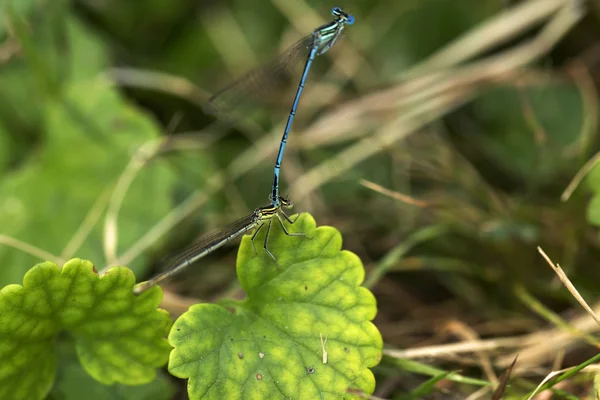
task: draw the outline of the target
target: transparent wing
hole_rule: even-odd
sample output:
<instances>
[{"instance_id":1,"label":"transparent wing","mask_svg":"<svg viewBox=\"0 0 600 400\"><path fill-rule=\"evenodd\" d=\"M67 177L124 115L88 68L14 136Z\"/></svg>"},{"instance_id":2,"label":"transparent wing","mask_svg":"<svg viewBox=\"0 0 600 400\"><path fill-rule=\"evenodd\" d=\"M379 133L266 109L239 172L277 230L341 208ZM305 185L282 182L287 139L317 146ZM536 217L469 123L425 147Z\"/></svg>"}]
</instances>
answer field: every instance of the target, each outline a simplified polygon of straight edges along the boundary
<instances>
[{"instance_id":1,"label":"transparent wing","mask_svg":"<svg viewBox=\"0 0 600 400\"><path fill-rule=\"evenodd\" d=\"M235 109L242 104L247 104L265 97L271 91L284 83L295 68L299 60L306 57L313 41L312 34L294 44L272 61L249 72L229 85L215 93L209 100L206 111L214 115L231 115Z\"/></svg>"},{"instance_id":2,"label":"transparent wing","mask_svg":"<svg viewBox=\"0 0 600 400\"><path fill-rule=\"evenodd\" d=\"M220 230L212 232L202 236L183 249L167 256L162 259L160 263L166 273L178 269L178 266L190 263L206 255L251 229L255 226L255 215L253 213L228 225Z\"/></svg>"},{"instance_id":3,"label":"transparent wing","mask_svg":"<svg viewBox=\"0 0 600 400\"><path fill-rule=\"evenodd\" d=\"M207 255L242 234L248 231L257 225L255 214L253 213L245 217L232 223L222 230L211 233L203 236L187 247L173 255L165 257L161 263L166 267L165 271L155 276L149 280L136 285L133 290L134 294L141 294L153 286L171 277L195 261Z\"/></svg>"}]
</instances>

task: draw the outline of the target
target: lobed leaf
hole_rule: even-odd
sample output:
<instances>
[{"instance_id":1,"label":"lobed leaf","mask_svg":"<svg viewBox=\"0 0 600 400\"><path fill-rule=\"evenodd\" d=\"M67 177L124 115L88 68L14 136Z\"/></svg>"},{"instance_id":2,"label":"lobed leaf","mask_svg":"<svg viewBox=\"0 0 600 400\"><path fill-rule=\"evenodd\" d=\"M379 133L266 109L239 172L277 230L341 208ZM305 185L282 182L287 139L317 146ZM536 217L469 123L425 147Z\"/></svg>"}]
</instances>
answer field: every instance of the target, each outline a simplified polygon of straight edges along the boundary
<instances>
[{"instance_id":1,"label":"lobed leaf","mask_svg":"<svg viewBox=\"0 0 600 400\"><path fill-rule=\"evenodd\" d=\"M131 385L147 383L155 378L155 369L166 363L170 347L165 337L171 325L170 317L166 311L157 309L161 299L161 289L155 288L138 297L131 294L135 279L133 273L125 267L113 267L99 277L91 262L73 258L62 267L50 262L39 263L26 273L22 285L11 284L0 290L0 360L0 399L42 399L49 391L55 378L57 367L57 335L64 330L74 337L78 357L85 371L102 384L121 383Z\"/></svg>"},{"instance_id":2,"label":"lobed leaf","mask_svg":"<svg viewBox=\"0 0 600 400\"><path fill-rule=\"evenodd\" d=\"M239 279L248 296L246 300L238 304L235 315L219 305L203 304L194 306L176 321L169 336L169 341L174 348L169 359L169 371L176 376L189 379L188 388L190 399L309 399L354 399L356 391L373 393L375 380L370 368L379 363L382 352L382 337L371 321L376 315L376 299L367 289L359 286L364 281L364 269L358 257L349 251L341 251L341 234L332 227L316 227L313 218L304 213L288 230L305 233L310 238L284 235L275 220L269 239L269 250L276 256L279 267L264 252L254 253L249 236L244 236L238 255L237 271ZM256 237L256 247L260 248L266 231Z\"/></svg>"}]
</instances>

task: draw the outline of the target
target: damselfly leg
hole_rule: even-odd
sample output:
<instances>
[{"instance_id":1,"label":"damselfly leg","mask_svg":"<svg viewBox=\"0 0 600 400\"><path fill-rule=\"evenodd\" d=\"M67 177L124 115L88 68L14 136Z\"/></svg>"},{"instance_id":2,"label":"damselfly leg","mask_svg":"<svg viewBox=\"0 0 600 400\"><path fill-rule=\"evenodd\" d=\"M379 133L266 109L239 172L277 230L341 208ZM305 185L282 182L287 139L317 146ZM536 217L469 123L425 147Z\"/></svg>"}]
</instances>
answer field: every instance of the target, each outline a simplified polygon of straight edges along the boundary
<instances>
[{"instance_id":1,"label":"damselfly leg","mask_svg":"<svg viewBox=\"0 0 600 400\"><path fill-rule=\"evenodd\" d=\"M251 245L254 253L258 256L255 246L255 240L258 234L263 227L267 224L267 227L263 244L263 248L265 252L273 261L278 269L280 269L280 266L276 258L273 253L269 250L268 246L271 230L273 219L271 219L267 222L265 222L257 226L254 232L251 237ZM310 237L303 232L291 232L286 228L281 216L278 214L281 213L283 217L288 223L293 224L297 220L297 216L293 222L280 208L275 215L282 229L283 233L287 236L302 236L310 239Z\"/></svg>"},{"instance_id":2,"label":"damselfly leg","mask_svg":"<svg viewBox=\"0 0 600 400\"><path fill-rule=\"evenodd\" d=\"M271 252L268 248L268 241L273 220L271 219L268 224L264 242L264 247L263 245L266 254L267 254L271 257L275 264L278 270L281 269L279 264L276 258Z\"/></svg>"},{"instance_id":3,"label":"damselfly leg","mask_svg":"<svg viewBox=\"0 0 600 400\"><path fill-rule=\"evenodd\" d=\"M256 237L262 228L262 227L266 224L262 223L256 229L251 238L251 242L252 248L256 256L258 254L255 247L254 241Z\"/></svg>"},{"instance_id":4,"label":"damselfly leg","mask_svg":"<svg viewBox=\"0 0 600 400\"><path fill-rule=\"evenodd\" d=\"M276 215L276 216L281 226L284 233L288 236L302 236L307 238L311 238L303 232L298 232L290 233L285 226L279 214ZM287 215L280 210L287 222L291 224L293 224L298 219L299 215L295 218L293 222L291 220Z\"/></svg>"},{"instance_id":5,"label":"damselfly leg","mask_svg":"<svg viewBox=\"0 0 600 400\"><path fill-rule=\"evenodd\" d=\"M295 216L297 217L293 220L282 211L284 210L280 210L281 213L288 223L293 224L294 224L303 213L300 213Z\"/></svg>"}]
</instances>

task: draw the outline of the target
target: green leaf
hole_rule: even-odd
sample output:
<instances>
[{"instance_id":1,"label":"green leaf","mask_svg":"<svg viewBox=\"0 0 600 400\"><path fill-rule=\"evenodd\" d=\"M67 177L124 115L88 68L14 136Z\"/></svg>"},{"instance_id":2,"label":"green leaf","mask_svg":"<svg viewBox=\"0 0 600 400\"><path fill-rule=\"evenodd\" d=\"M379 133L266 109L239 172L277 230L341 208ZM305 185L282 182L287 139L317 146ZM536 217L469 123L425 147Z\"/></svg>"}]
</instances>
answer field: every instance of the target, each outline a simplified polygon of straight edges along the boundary
<instances>
[{"instance_id":1,"label":"green leaf","mask_svg":"<svg viewBox=\"0 0 600 400\"><path fill-rule=\"evenodd\" d=\"M66 331L74 337L78 357L87 373L103 384L123 383L131 385L147 383L155 378L155 370L166 362L170 348L165 338L171 324L168 313L157 308L161 300L161 289L155 288L138 297L132 294L135 277L127 267L113 267L100 277L91 262L74 258L66 263L61 270L55 263L47 262L36 265L24 276L23 285L9 285L0 290L0 359L4 360L0 367L0 399L27 400L41 399L49 392L55 377L57 368L56 336L62 331Z\"/></svg>"},{"instance_id":2,"label":"green leaf","mask_svg":"<svg viewBox=\"0 0 600 400\"><path fill-rule=\"evenodd\" d=\"M66 95L70 105L76 105L76 110L69 108L64 101L48 101L46 107L47 140L36 157L31 159L25 166L0 182L0 232L35 246L56 255L61 254L99 198L115 183L136 150L148 140L158 137L160 133L153 121L125 102L109 82L102 79L95 79L69 85ZM166 165L153 162L136 177L124 199L118 221L118 254L125 251L171 209L172 201L170 191L174 183L173 175ZM5 246L0 246L0 285L19 282L26 270L25 265L32 265L40 259ZM102 224L96 224L87 236L83 237L81 246L73 250L80 256L104 263ZM145 260L139 256L130 266L137 274L145 265Z\"/></svg>"},{"instance_id":3,"label":"green leaf","mask_svg":"<svg viewBox=\"0 0 600 400\"><path fill-rule=\"evenodd\" d=\"M581 139L586 117L584 110L583 95L575 84L568 82L553 82L545 85L518 87L496 87L485 92L468 107L475 118L470 124L465 124L457 115L451 120L461 136L460 144L475 158L486 165L493 165L495 170L499 170L518 181L532 182L538 184L550 184L563 173L573 174L582 151L587 149L572 147ZM464 127L474 126L470 131Z\"/></svg>"},{"instance_id":4,"label":"green leaf","mask_svg":"<svg viewBox=\"0 0 600 400\"><path fill-rule=\"evenodd\" d=\"M104 71L108 64L108 59L106 46L104 42L100 40L90 31L89 27L85 25L77 18L69 14L68 18L65 22L66 36L68 39L69 56L60 67L66 68L69 74L68 79L72 81L82 80L92 77Z\"/></svg>"},{"instance_id":5,"label":"green leaf","mask_svg":"<svg viewBox=\"0 0 600 400\"><path fill-rule=\"evenodd\" d=\"M215 399L262 398L277 399L350 398L349 388L372 394L375 386L374 374L368 369L380 362L382 351L382 337L371 321L376 315L376 301L371 292L360 286L364 278L364 269L356 254L341 250L342 241L340 233L332 227L316 227L311 215L302 214L298 221L288 227L291 232L303 232L311 238L284 235L275 220L269 239L269 249L278 260L279 267L262 251L255 255L248 235L244 237L238 255L237 272L241 284L249 298L237 304L235 315L221 306L210 304L195 305L175 322L168 339L174 347L169 360L169 371L176 376L189 379L188 392L191 399ZM255 240L259 249L266 233L264 228ZM323 346L327 354L324 358Z\"/></svg>"},{"instance_id":6,"label":"green leaf","mask_svg":"<svg viewBox=\"0 0 600 400\"><path fill-rule=\"evenodd\" d=\"M586 177L586 185L594 194L587 207L587 219L592 225L600 226L600 165L596 164L589 172Z\"/></svg>"},{"instance_id":7,"label":"green leaf","mask_svg":"<svg viewBox=\"0 0 600 400\"><path fill-rule=\"evenodd\" d=\"M590 201L587 207L587 219L592 225L600 226L600 194L595 194Z\"/></svg>"}]
</instances>

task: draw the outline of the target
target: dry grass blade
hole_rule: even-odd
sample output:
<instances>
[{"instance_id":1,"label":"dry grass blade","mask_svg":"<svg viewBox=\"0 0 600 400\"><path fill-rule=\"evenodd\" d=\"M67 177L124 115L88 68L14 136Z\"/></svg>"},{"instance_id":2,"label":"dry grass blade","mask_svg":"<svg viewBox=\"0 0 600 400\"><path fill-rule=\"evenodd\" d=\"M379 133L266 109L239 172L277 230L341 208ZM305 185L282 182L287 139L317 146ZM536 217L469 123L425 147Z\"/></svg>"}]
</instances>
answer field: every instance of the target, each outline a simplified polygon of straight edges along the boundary
<instances>
[{"instance_id":1,"label":"dry grass blade","mask_svg":"<svg viewBox=\"0 0 600 400\"><path fill-rule=\"evenodd\" d=\"M575 176L564 191L561 196L561 201L565 202L568 201L572 194L587 175L600 161L600 152L597 153L585 163L583 167L579 170Z\"/></svg>"},{"instance_id":2,"label":"dry grass blade","mask_svg":"<svg viewBox=\"0 0 600 400\"><path fill-rule=\"evenodd\" d=\"M469 340L474 340L478 339L477 332L470 327L460 321L455 320L449 322L446 326L446 330L450 331L459 337ZM494 385L498 385L498 379L493 369L489 355L485 352L477 351L476 356L478 363L488 380Z\"/></svg>"},{"instance_id":3,"label":"dry grass blade","mask_svg":"<svg viewBox=\"0 0 600 400\"><path fill-rule=\"evenodd\" d=\"M59 265L63 265L65 261L64 259L37 247L6 235L0 235L0 244L6 245L15 249L31 255L40 259L41 260L46 260L51 261Z\"/></svg>"},{"instance_id":4,"label":"dry grass blade","mask_svg":"<svg viewBox=\"0 0 600 400\"><path fill-rule=\"evenodd\" d=\"M395 199L408 204L420 207L427 207L431 205L428 202L421 200L416 199L410 196L399 193L385 188L379 185L364 179L360 179L359 183L365 187L391 198Z\"/></svg>"},{"instance_id":5,"label":"dry grass blade","mask_svg":"<svg viewBox=\"0 0 600 400\"><path fill-rule=\"evenodd\" d=\"M553 371L546 376L540 383L533 392L527 399L528 400L529 400L533 399L535 395L539 394L542 391L540 390L544 385L555 377L563 373L573 369L574 368L568 368L561 370L557 371Z\"/></svg>"},{"instance_id":6,"label":"dry grass blade","mask_svg":"<svg viewBox=\"0 0 600 400\"><path fill-rule=\"evenodd\" d=\"M571 332L566 331L560 328L554 328L543 330L539 330L523 338L523 347L519 352L520 366L519 368L539 365L554 360L556 356L556 349L568 350L581 345L586 342L591 344L592 342L586 339L585 335L590 335L598 331L598 324L585 313L577 316L568 321L575 331L580 332L580 335L575 335ZM507 367L512 361L516 354L510 354L498 358L495 364L498 366L503 366ZM594 308L600 313L600 304L596 304ZM584 342L580 341L583 337Z\"/></svg>"},{"instance_id":7,"label":"dry grass blade","mask_svg":"<svg viewBox=\"0 0 600 400\"><path fill-rule=\"evenodd\" d=\"M561 281L573 296L600 327L600 320L596 314L583 298L559 265L558 264L554 264L544 251L538 246L538 251L544 258L548 264L555 272Z\"/></svg>"},{"instance_id":8,"label":"dry grass blade","mask_svg":"<svg viewBox=\"0 0 600 400\"><path fill-rule=\"evenodd\" d=\"M501 378L498 386L494 392L492 396L492 400L500 400L505 391L512 372L517 360L518 356L517 356L509 367L504 373Z\"/></svg>"},{"instance_id":9,"label":"dry grass blade","mask_svg":"<svg viewBox=\"0 0 600 400\"><path fill-rule=\"evenodd\" d=\"M20 53L21 49L21 45L17 40L10 36L5 42L0 45L0 64L6 63L10 60L15 56Z\"/></svg>"},{"instance_id":10,"label":"dry grass blade","mask_svg":"<svg viewBox=\"0 0 600 400\"><path fill-rule=\"evenodd\" d=\"M111 197L104 224L104 238L103 242L106 261L108 266L115 265L117 260L118 230L118 216L121 206L130 187L137 175L147 163L160 149L162 142L166 139L159 139L147 142L138 149L135 154L131 157L130 161L119 178Z\"/></svg>"},{"instance_id":11,"label":"dry grass blade","mask_svg":"<svg viewBox=\"0 0 600 400\"><path fill-rule=\"evenodd\" d=\"M520 367L539 365L553 360L556 356L556 349L567 351L584 343L594 346L598 346L598 340L592 335L599 330L600 320L597 316L600 311L600 303L590 307L570 281L560 266L554 264L541 248L537 248L539 252L559 277L565 286L581 305L585 309L586 313L574 317L567 321L560 321L559 326L550 329L538 331L529 335L528 342L520 352ZM496 361L496 365L503 366L509 365L514 355L499 357Z\"/></svg>"},{"instance_id":12,"label":"dry grass blade","mask_svg":"<svg viewBox=\"0 0 600 400\"><path fill-rule=\"evenodd\" d=\"M186 99L201 109L208 100L210 94L200 88L192 82L187 79L172 75L167 73L140 69L120 67L121 68L112 68L108 70L107 74L110 79L119 85L131 87L139 87L145 89L150 89L159 91Z\"/></svg>"},{"instance_id":13,"label":"dry grass blade","mask_svg":"<svg viewBox=\"0 0 600 400\"><path fill-rule=\"evenodd\" d=\"M429 346L418 348L401 350L389 349L384 349L384 355L396 358L408 359L429 358L434 358L443 357L449 354L458 354L487 351L495 351L503 349L520 348L534 343L534 339L526 336L524 337L504 338L500 338L481 340L469 340L457 343Z\"/></svg>"},{"instance_id":14,"label":"dry grass blade","mask_svg":"<svg viewBox=\"0 0 600 400\"><path fill-rule=\"evenodd\" d=\"M90 234L104 213L109 202L111 194L113 190L113 185L105 190L98 198L94 204L90 209L79 227L75 232L61 253L61 258L67 260L73 257L74 254L78 251Z\"/></svg>"}]
</instances>

